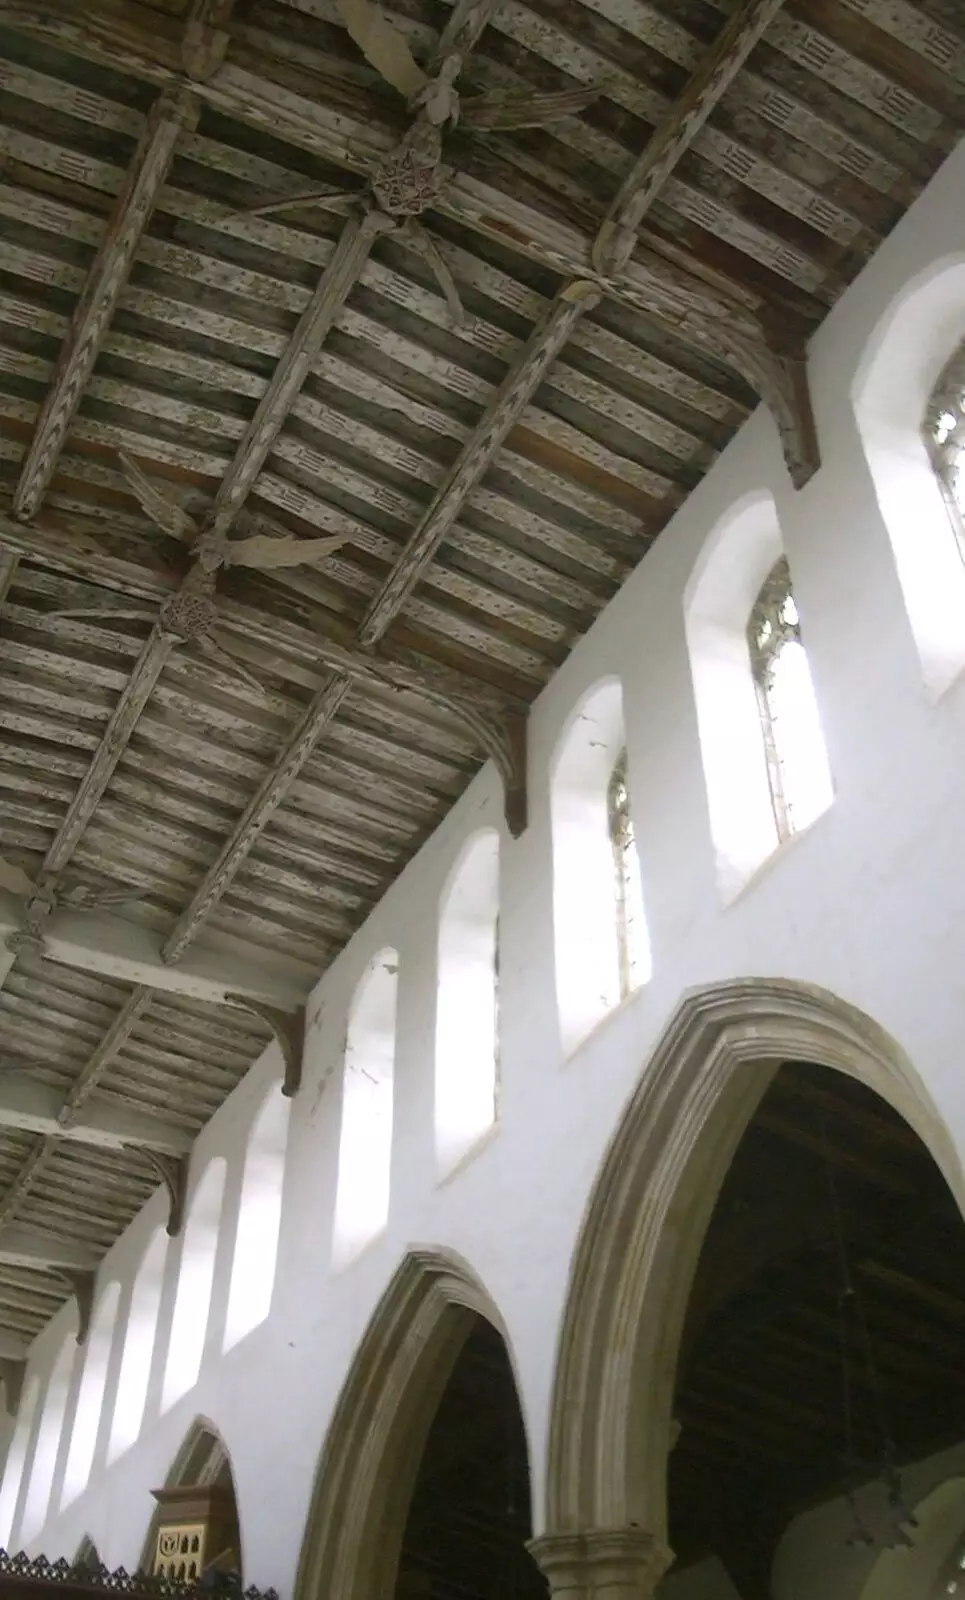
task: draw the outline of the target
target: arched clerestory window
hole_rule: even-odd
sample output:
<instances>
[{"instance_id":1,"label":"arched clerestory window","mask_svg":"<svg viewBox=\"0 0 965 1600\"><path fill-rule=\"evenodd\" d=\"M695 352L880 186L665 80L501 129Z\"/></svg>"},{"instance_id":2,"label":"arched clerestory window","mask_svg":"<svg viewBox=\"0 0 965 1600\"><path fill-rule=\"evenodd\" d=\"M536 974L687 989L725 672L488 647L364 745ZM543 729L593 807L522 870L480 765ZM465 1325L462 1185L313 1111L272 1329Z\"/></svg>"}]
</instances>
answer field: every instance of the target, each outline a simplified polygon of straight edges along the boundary
<instances>
[{"instance_id":1,"label":"arched clerestory window","mask_svg":"<svg viewBox=\"0 0 965 1600\"><path fill-rule=\"evenodd\" d=\"M965 668L965 571L959 466L963 434L962 396L965 385L965 347L962 342L965 295L965 257L958 256L914 277L890 304L869 339L853 380L852 403L880 517L888 536L896 574L927 692L933 699L941 695Z\"/></svg>"},{"instance_id":2,"label":"arched clerestory window","mask_svg":"<svg viewBox=\"0 0 965 1600\"><path fill-rule=\"evenodd\" d=\"M497 1116L499 1061L499 839L494 829L483 829L468 842L452 874L442 900L439 927L435 1070L435 1122L436 1148L440 1172L449 1171L493 1125Z\"/></svg>"},{"instance_id":3,"label":"arched clerestory window","mask_svg":"<svg viewBox=\"0 0 965 1600\"><path fill-rule=\"evenodd\" d=\"M782 556L771 570L759 592L748 622L747 638L759 706L774 817L779 839L786 839L814 821L831 804L833 790L815 693L801 634L801 625L787 560Z\"/></svg>"},{"instance_id":4,"label":"arched clerestory window","mask_svg":"<svg viewBox=\"0 0 965 1600\"><path fill-rule=\"evenodd\" d=\"M650 978L651 964L640 867L632 817L632 798L628 778L621 682L610 678L594 687L574 710L558 746L551 774L551 804L556 981L562 1045L568 1055L619 1003Z\"/></svg>"},{"instance_id":5,"label":"arched clerestory window","mask_svg":"<svg viewBox=\"0 0 965 1600\"><path fill-rule=\"evenodd\" d=\"M371 960L356 989L349 1014L342 1081L342 1111L333 1243L333 1264L343 1266L385 1228L389 1211L393 1116L393 1091L399 958L396 949L384 948Z\"/></svg>"},{"instance_id":6,"label":"arched clerestory window","mask_svg":"<svg viewBox=\"0 0 965 1600\"><path fill-rule=\"evenodd\" d=\"M946 500L960 552L965 559L965 340L942 370L931 396L924 419L924 438Z\"/></svg>"}]
</instances>

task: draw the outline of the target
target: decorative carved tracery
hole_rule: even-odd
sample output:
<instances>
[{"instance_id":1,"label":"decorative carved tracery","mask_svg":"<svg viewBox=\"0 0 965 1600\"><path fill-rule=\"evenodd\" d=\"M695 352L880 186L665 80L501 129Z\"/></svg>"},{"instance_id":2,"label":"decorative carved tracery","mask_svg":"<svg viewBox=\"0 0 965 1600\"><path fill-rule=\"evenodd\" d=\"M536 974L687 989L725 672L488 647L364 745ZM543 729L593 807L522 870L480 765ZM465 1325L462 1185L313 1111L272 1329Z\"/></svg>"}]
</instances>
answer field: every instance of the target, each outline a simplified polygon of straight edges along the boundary
<instances>
[{"instance_id":1,"label":"decorative carved tracery","mask_svg":"<svg viewBox=\"0 0 965 1600\"><path fill-rule=\"evenodd\" d=\"M965 539L965 340L943 368L930 398L923 425L924 439L944 493L956 534L961 545Z\"/></svg>"},{"instance_id":2,"label":"decorative carved tracery","mask_svg":"<svg viewBox=\"0 0 965 1600\"><path fill-rule=\"evenodd\" d=\"M640 959L645 938L640 880L640 872L630 804L626 750L622 750L614 767L607 791L607 815L614 870L614 896L621 999L625 999L640 982Z\"/></svg>"},{"instance_id":3,"label":"decorative carved tracery","mask_svg":"<svg viewBox=\"0 0 965 1600\"><path fill-rule=\"evenodd\" d=\"M747 635L753 674L759 700L760 714L773 808L779 837L785 839L794 831L792 804L787 791L773 693L775 675L782 653L788 645L801 643L800 622L792 588L790 572L786 558L782 557L773 567L760 591L748 622Z\"/></svg>"}]
</instances>

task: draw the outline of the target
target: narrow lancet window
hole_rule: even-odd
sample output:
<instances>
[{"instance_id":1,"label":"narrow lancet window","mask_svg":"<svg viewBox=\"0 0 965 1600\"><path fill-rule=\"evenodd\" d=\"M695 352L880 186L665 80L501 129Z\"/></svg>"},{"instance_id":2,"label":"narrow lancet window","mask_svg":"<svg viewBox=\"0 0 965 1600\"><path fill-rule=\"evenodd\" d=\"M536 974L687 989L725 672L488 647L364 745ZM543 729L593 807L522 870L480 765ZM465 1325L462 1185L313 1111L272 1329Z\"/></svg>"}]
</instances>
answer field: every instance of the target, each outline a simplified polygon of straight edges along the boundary
<instances>
[{"instance_id":1,"label":"narrow lancet window","mask_svg":"<svg viewBox=\"0 0 965 1600\"><path fill-rule=\"evenodd\" d=\"M607 795L608 826L613 859L615 912L618 953L620 999L624 999L647 978L649 971L649 950L643 903L640 866L631 816L626 750L617 759L609 784Z\"/></svg>"},{"instance_id":2,"label":"narrow lancet window","mask_svg":"<svg viewBox=\"0 0 965 1600\"><path fill-rule=\"evenodd\" d=\"M829 806L834 794L816 700L786 558L782 558L773 567L759 593L748 624L748 642L759 706L775 820L779 837L785 839L807 827Z\"/></svg>"}]
</instances>

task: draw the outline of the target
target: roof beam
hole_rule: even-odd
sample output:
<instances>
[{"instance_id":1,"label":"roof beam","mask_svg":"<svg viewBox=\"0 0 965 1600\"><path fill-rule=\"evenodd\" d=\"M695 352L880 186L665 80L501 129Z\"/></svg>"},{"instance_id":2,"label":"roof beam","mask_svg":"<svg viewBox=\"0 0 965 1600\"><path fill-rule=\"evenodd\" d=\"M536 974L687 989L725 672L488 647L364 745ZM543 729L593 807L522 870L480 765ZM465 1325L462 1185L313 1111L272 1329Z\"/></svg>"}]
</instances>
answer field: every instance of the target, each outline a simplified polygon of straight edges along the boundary
<instances>
[{"instance_id":1,"label":"roof beam","mask_svg":"<svg viewBox=\"0 0 965 1600\"><path fill-rule=\"evenodd\" d=\"M266 617L265 613L225 595L218 598L219 613L253 643L264 641L275 649L280 642L303 655L305 662L343 673L374 689L405 691L438 703L458 706L460 715L465 702L495 712L523 706L476 677L435 662L407 647L385 646L376 655L360 646L344 629L341 637L316 633L283 617ZM90 583L120 584L127 593L161 601L177 591L180 579L169 567L140 565L112 556L96 525L58 512L56 525L51 521L29 529L5 514L0 495L0 551L7 548L13 556L39 558ZM154 552L145 544L145 563Z\"/></svg>"},{"instance_id":2,"label":"roof beam","mask_svg":"<svg viewBox=\"0 0 965 1600\"><path fill-rule=\"evenodd\" d=\"M131 0L99 0L79 13L71 0L48 0L41 15L25 0L0 0L0 16L26 33L57 41L67 48L156 84L181 83L177 54L161 31L162 18ZM225 67L206 83L192 86L201 99L300 148L368 177L372 161L388 153L396 141L347 112L340 116L337 131L324 107L288 88L282 97L270 82L245 69ZM540 211L456 170L433 206L436 210L506 245L507 239L531 259L564 276L592 278L591 239L576 227ZM630 262L621 274L604 282L606 292L641 310L679 323L690 310L711 317L742 316L754 326L750 303L715 291L708 283L663 259Z\"/></svg>"},{"instance_id":3,"label":"roof beam","mask_svg":"<svg viewBox=\"0 0 965 1600\"><path fill-rule=\"evenodd\" d=\"M599 302L602 293L594 284L578 282L559 292L487 408L371 606L359 634L363 647L375 644L397 614L456 519L464 501L480 480L581 316ZM351 678L337 672L314 698L275 766L266 776L162 948L163 961L179 962L204 918L218 900L311 755L351 687ZM514 833L525 824L525 793L521 797L518 752L522 744L518 736L500 743L506 750L511 783L509 820Z\"/></svg>"},{"instance_id":4,"label":"roof beam","mask_svg":"<svg viewBox=\"0 0 965 1600\"><path fill-rule=\"evenodd\" d=\"M352 681L343 674L333 674L315 695L274 766L268 771L232 832L163 946L160 954L165 963L179 963L174 975L181 978L181 958L196 935L204 918L226 890L231 880L311 756L318 741L336 714L350 687Z\"/></svg>"},{"instance_id":5,"label":"roof beam","mask_svg":"<svg viewBox=\"0 0 965 1600\"><path fill-rule=\"evenodd\" d=\"M0 1125L49 1136L60 1136L108 1149L122 1149L129 1145L177 1156L186 1154L193 1145L193 1133L166 1124L152 1115L96 1098L88 1102L85 1117L64 1127L60 1120L63 1107L62 1094L58 1089L26 1072L6 1072L0 1064Z\"/></svg>"},{"instance_id":6,"label":"roof beam","mask_svg":"<svg viewBox=\"0 0 965 1600\"><path fill-rule=\"evenodd\" d=\"M777 342L756 312L761 297L734 284L732 293L720 292L684 268L653 253L636 256L608 274L598 273L593 261L594 241L578 228L540 212L472 176L455 171L433 206L442 214L505 247L508 239L526 257L553 272L576 279L595 279L607 295L665 323L682 339L735 369L775 413L792 481L801 488L819 464L813 422L804 382L803 335L789 347ZM56 40L67 48L157 84L183 83L180 56L157 26L156 13L148 13L131 0L102 0L79 15L71 0L49 0L40 16L25 0L0 0L0 15L25 32ZM195 89L201 98L222 111L365 177L392 144L358 119L342 116L336 131L325 107L288 89L281 98L268 80L227 64ZM709 86L695 97L699 104L713 92Z\"/></svg>"},{"instance_id":7,"label":"roof beam","mask_svg":"<svg viewBox=\"0 0 965 1600\"><path fill-rule=\"evenodd\" d=\"M112 714L96 751L46 855L42 870L44 875L55 875L66 867L109 783L176 641L156 625L145 644Z\"/></svg>"},{"instance_id":8,"label":"roof beam","mask_svg":"<svg viewBox=\"0 0 965 1600\"><path fill-rule=\"evenodd\" d=\"M106 912L65 908L54 910L40 928L46 959L101 976L221 1005L230 992L291 1012L301 1005L316 975L306 964L279 959L257 947L242 955L200 948L174 971L161 956L162 938L143 925ZM20 931L25 921L23 904L10 895L0 893L0 938Z\"/></svg>"},{"instance_id":9,"label":"roof beam","mask_svg":"<svg viewBox=\"0 0 965 1600\"><path fill-rule=\"evenodd\" d=\"M360 641L367 647L377 642L388 628L457 519L465 501L494 460L505 439L537 389L580 318L600 302L602 290L592 283L578 280L558 292L483 413L425 513L410 536L402 554L372 602L360 629Z\"/></svg>"},{"instance_id":10,"label":"roof beam","mask_svg":"<svg viewBox=\"0 0 965 1600\"><path fill-rule=\"evenodd\" d=\"M15 515L27 520L35 515L55 470L58 457L128 277L130 266L163 185L180 132L194 120L198 103L187 93L177 89L163 92L149 112L143 133L78 301L48 389L15 494Z\"/></svg>"},{"instance_id":11,"label":"roof beam","mask_svg":"<svg viewBox=\"0 0 965 1600\"><path fill-rule=\"evenodd\" d=\"M53 1270L63 1267L80 1270L96 1270L99 1262L94 1253L71 1241L18 1225L4 1225L0 1230L0 1263L27 1268Z\"/></svg>"},{"instance_id":12,"label":"roof beam","mask_svg":"<svg viewBox=\"0 0 965 1600\"><path fill-rule=\"evenodd\" d=\"M335 250L277 366L218 489L210 530L216 534L225 534L244 503L324 341L351 290L362 271L376 236L394 226L392 220L373 210L345 223Z\"/></svg>"},{"instance_id":13,"label":"roof beam","mask_svg":"<svg viewBox=\"0 0 965 1600\"><path fill-rule=\"evenodd\" d=\"M726 22L713 46L705 55L661 125L655 131L624 180L599 231L592 253L595 267L604 275L623 269L633 252L637 230L667 181L783 4L783 0L743 0Z\"/></svg>"}]
</instances>

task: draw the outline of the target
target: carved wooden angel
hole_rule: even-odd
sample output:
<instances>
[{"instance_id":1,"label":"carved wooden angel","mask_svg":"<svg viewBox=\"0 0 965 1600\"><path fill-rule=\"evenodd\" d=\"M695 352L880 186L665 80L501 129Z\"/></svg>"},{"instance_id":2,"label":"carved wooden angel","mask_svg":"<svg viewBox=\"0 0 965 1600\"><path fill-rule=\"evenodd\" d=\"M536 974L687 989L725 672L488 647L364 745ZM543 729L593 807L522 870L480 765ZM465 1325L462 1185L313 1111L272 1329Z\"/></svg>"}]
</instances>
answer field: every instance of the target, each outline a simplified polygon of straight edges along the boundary
<instances>
[{"instance_id":1,"label":"carved wooden angel","mask_svg":"<svg viewBox=\"0 0 965 1600\"><path fill-rule=\"evenodd\" d=\"M179 641L194 644L208 657L262 694L263 687L218 639L215 631L221 621L215 595L218 571L232 565L267 571L321 563L347 540L348 534L305 540L277 530L265 518L243 518L248 528L268 527L270 532L254 531L239 539L206 530L191 517L174 497L145 474L134 460L120 451L119 458L126 480L145 513L164 531L180 540L192 540L193 564L177 592L164 600L158 612L141 607L93 606L58 611L57 615L78 617L93 616L156 620L161 630Z\"/></svg>"},{"instance_id":2,"label":"carved wooden angel","mask_svg":"<svg viewBox=\"0 0 965 1600\"><path fill-rule=\"evenodd\" d=\"M404 238L425 257L437 277L455 321L461 321L463 312L452 276L437 246L416 219L437 202L452 172L442 161L445 130L457 126L476 131L504 131L541 127L583 110L601 94L600 85L577 85L557 92L499 91L463 98L455 85L465 60L458 48L446 52L432 77L417 64L404 37L372 0L337 0L338 10L352 39L378 73L404 97L415 119L397 146L369 173L368 188L381 211L403 222ZM313 202L341 212L353 208L359 197L352 191L314 190L250 207L250 214L262 215Z\"/></svg>"}]
</instances>

